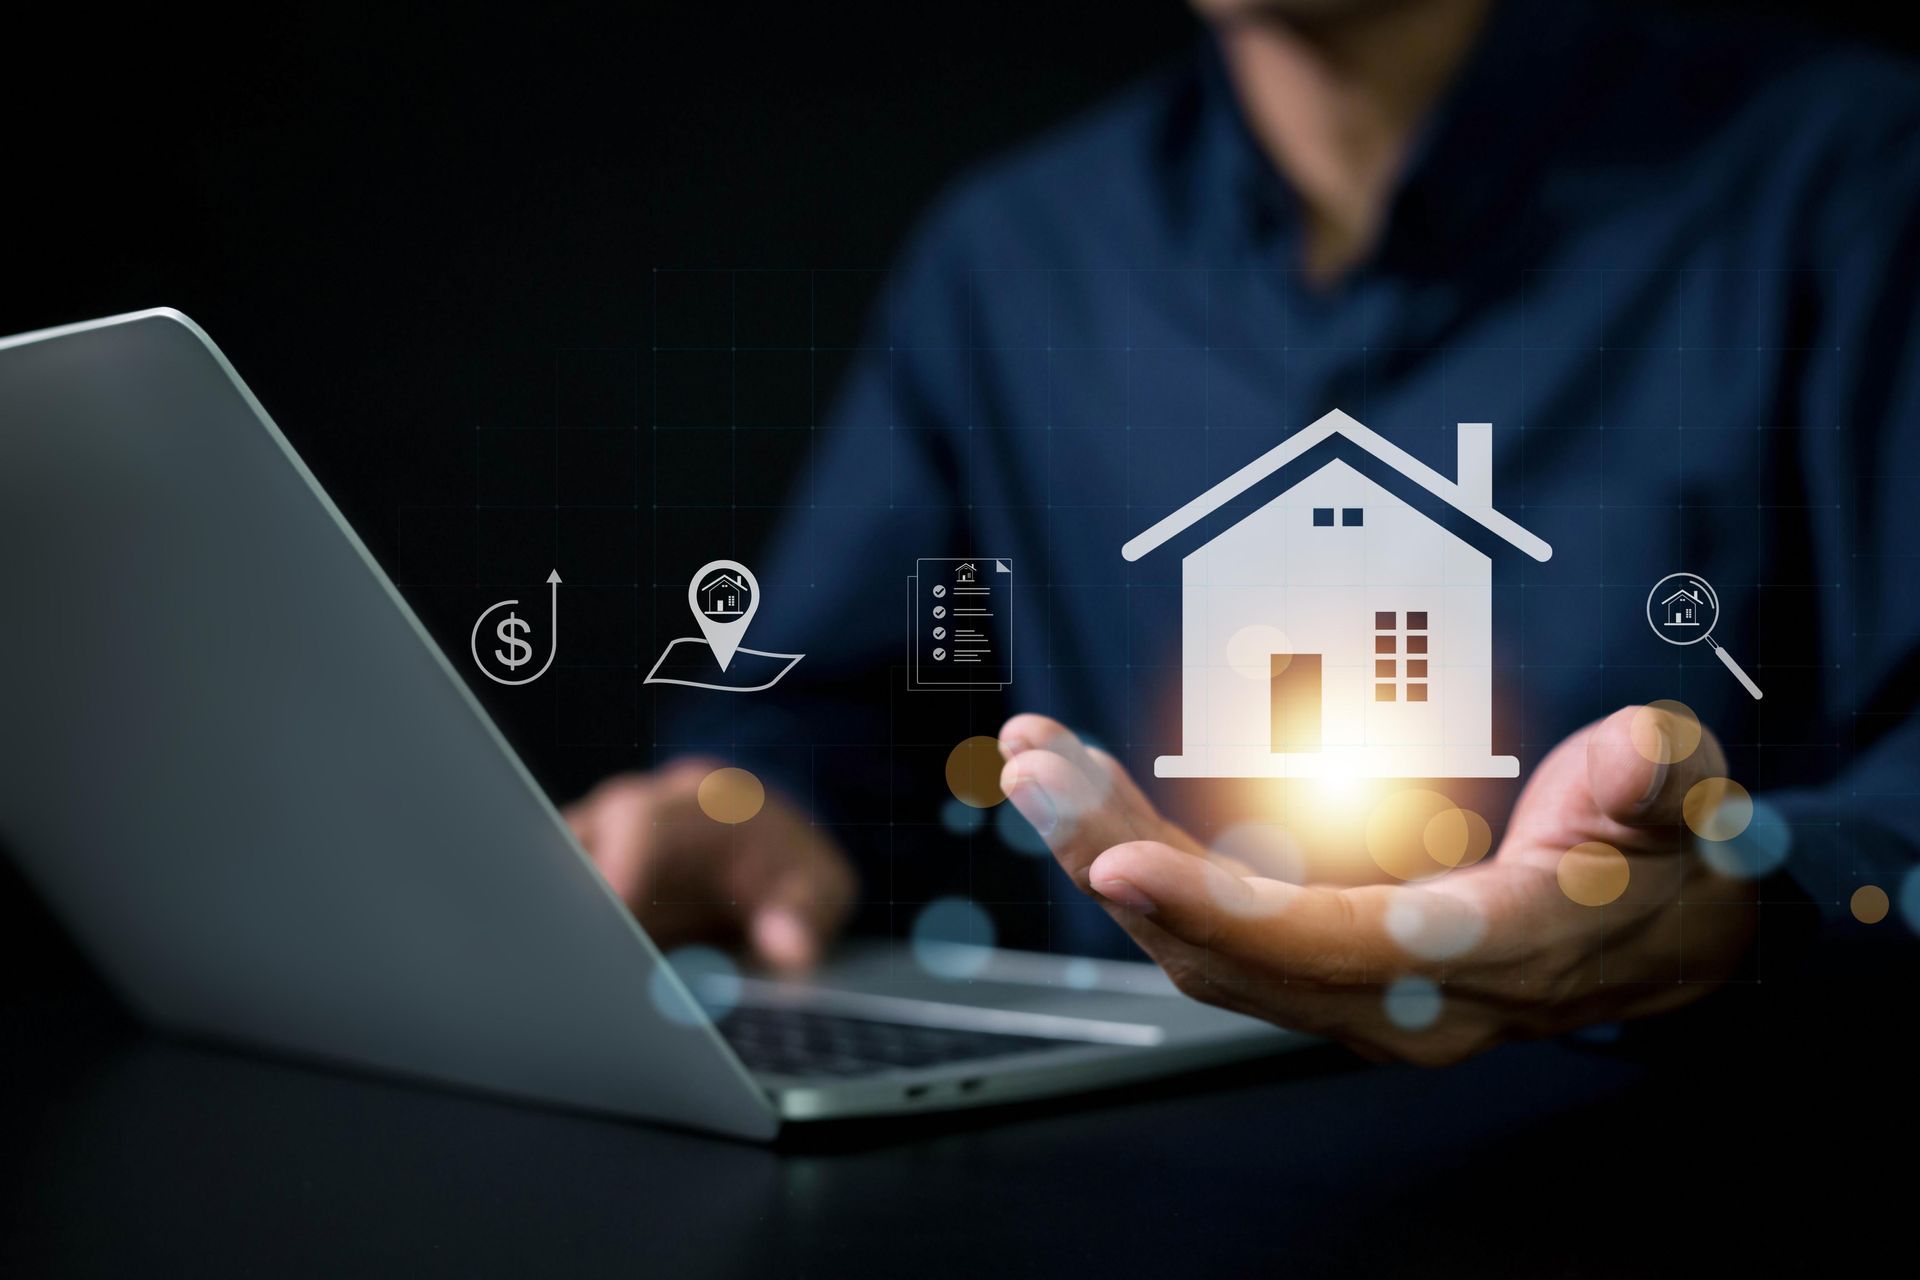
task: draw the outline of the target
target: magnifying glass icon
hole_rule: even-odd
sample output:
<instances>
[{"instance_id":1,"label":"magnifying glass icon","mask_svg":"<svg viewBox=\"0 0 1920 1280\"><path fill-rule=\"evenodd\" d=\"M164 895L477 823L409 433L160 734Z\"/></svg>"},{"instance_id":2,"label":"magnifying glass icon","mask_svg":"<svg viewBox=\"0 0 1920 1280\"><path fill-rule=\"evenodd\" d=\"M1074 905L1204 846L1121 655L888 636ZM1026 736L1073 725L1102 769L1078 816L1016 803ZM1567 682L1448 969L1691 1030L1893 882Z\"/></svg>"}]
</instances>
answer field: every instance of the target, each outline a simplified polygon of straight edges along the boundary
<instances>
[{"instance_id":1,"label":"magnifying glass icon","mask_svg":"<svg viewBox=\"0 0 1920 1280\"><path fill-rule=\"evenodd\" d=\"M1705 642L1754 699L1763 699L1762 691L1726 650L1710 638L1717 620L1720 604L1712 586L1704 579L1689 573L1674 573L1662 578L1648 595L1646 610L1649 625L1657 636L1667 643L1684 646Z\"/></svg>"}]
</instances>

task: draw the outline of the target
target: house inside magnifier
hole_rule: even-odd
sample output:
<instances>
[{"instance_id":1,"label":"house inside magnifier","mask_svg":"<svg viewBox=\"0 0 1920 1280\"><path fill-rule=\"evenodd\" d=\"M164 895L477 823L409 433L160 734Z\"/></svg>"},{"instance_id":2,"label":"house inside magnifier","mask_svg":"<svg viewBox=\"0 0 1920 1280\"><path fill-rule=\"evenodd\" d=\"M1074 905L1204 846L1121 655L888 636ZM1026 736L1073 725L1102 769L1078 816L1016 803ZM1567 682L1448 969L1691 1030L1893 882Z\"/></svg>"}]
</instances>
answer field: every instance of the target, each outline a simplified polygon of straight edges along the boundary
<instances>
[{"instance_id":1,"label":"house inside magnifier","mask_svg":"<svg viewBox=\"0 0 1920 1280\"><path fill-rule=\"evenodd\" d=\"M1666 612L1664 625L1670 627L1694 627L1699 625L1698 610L1702 600L1697 589L1689 587L1678 590L1661 602Z\"/></svg>"}]
</instances>

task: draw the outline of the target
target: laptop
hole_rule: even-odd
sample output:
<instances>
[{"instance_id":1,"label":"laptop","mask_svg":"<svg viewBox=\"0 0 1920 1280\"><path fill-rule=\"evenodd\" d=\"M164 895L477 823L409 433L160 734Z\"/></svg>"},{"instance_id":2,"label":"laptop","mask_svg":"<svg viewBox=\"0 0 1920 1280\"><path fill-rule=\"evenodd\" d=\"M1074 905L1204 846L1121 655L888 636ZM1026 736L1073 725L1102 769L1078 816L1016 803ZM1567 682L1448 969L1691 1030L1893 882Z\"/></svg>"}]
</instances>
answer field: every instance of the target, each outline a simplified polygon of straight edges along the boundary
<instances>
[{"instance_id":1,"label":"laptop","mask_svg":"<svg viewBox=\"0 0 1920 1280\"><path fill-rule=\"evenodd\" d=\"M1181 998L1153 966L994 950L929 972L908 946L852 946L803 983L724 971L678 973L614 895L455 670L213 342L181 312L161 308L0 339L0 531L12 606L0 631L0 841L110 982L145 1022L167 1031L518 1098L768 1140L790 1124L985 1105L1088 1090L1302 1046L1308 1039Z\"/></svg>"}]
</instances>

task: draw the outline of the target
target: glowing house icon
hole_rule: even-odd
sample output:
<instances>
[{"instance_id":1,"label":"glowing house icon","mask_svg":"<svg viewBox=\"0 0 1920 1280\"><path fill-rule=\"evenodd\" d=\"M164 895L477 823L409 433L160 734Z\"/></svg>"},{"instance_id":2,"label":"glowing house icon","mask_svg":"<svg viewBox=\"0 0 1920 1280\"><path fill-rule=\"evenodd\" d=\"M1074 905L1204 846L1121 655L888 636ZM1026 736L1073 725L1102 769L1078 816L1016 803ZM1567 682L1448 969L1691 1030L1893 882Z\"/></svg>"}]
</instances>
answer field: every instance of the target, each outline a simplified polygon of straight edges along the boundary
<instances>
[{"instance_id":1,"label":"glowing house icon","mask_svg":"<svg viewBox=\"0 0 1920 1280\"><path fill-rule=\"evenodd\" d=\"M1548 544L1492 507L1490 425L1470 422L1458 426L1456 479L1447 479L1343 412L1335 409L1125 543L1123 557L1134 562L1175 540L1297 459L1310 470L1184 555L1182 563L1182 754L1157 758L1155 772L1160 777L1517 777L1518 761L1492 751L1492 559L1402 496L1421 491L1457 511L1484 541L1506 544L1543 563L1553 554ZM1378 482L1338 456L1342 439L1384 465Z\"/></svg>"}]
</instances>

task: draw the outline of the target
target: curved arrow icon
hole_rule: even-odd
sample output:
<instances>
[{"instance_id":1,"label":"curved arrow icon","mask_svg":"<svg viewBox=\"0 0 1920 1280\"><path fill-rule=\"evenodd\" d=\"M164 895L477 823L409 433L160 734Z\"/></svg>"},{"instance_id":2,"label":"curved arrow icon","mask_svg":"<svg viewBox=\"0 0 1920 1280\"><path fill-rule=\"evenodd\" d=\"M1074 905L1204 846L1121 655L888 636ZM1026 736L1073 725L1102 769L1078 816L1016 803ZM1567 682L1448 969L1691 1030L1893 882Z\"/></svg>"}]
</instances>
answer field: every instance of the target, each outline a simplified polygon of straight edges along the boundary
<instances>
[{"instance_id":1,"label":"curved arrow icon","mask_svg":"<svg viewBox=\"0 0 1920 1280\"><path fill-rule=\"evenodd\" d=\"M546 580L550 585L551 608L549 657L541 668L529 676L517 679L507 679L494 674L482 661L478 651L478 636L481 626L489 615L501 608L517 604L517 599L502 600L487 608L477 619L470 637L470 649L477 667L489 678L500 684L512 686L525 685L541 677L551 665L558 648L557 589L561 579L556 568Z\"/></svg>"}]
</instances>

